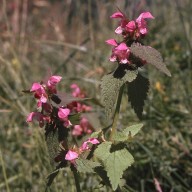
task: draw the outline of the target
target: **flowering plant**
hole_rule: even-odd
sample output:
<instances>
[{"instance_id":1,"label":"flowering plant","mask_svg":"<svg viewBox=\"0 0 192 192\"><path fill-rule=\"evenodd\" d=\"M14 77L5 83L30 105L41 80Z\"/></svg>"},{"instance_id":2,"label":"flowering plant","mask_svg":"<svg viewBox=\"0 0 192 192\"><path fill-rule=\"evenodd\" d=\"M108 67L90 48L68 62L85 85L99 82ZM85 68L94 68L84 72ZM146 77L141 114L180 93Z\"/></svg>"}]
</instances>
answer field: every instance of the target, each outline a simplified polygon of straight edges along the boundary
<instances>
[{"instance_id":1,"label":"flowering plant","mask_svg":"<svg viewBox=\"0 0 192 192\"><path fill-rule=\"evenodd\" d=\"M29 114L27 118L27 122L31 122L35 120L39 122L39 126L45 128L45 136L50 155L54 162L57 163L56 169L53 173L49 175L47 184L49 187L60 170L69 166L74 175L77 191L81 191L79 182L77 176L78 172L87 173L94 172L99 176L104 184L108 185L115 191L120 185L123 174L126 169L133 164L134 159L129 150L129 145L133 138L142 128L143 124L138 124L130 126L121 130L117 130L117 123L119 115L121 102L125 86L127 89L128 101L131 105L139 119L141 120L144 103L149 87L149 80L141 74L139 69L149 64L153 65L159 70L169 76L171 76L159 52L150 46L145 46L142 41L148 32L147 23L146 19L154 19L153 15L149 12L141 13L136 20L129 20L123 12L115 12L111 17L113 19L119 19L119 25L114 32L122 37L122 41L118 42L114 39L109 39L105 42L112 47L112 53L109 60L117 63L117 68L113 71L103 77L101 83L101 97L105 110L107 119L112 117L112 124L100 130L94 130L92 126L86 117L81 114L93 110L90 106L82 102L86 95L77 84L71 84L72 94L72 101L65 104L59 95L56 87L63 77L59 76L50 76L46 82L34 83L29 91L37 100L37 111ZM88 134L88 138L79 143L75 140ZM56 143L56 150L53 149Z\"/></svg>"}]
</instances>

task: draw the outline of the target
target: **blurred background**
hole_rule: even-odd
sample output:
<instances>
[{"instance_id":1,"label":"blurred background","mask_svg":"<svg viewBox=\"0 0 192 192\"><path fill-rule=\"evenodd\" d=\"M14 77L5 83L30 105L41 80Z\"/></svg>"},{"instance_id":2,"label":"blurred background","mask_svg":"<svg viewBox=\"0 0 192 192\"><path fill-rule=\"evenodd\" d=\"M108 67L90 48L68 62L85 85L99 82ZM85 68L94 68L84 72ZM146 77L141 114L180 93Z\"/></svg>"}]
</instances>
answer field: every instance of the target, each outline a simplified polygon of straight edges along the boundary
<instances>
[{"instance_id":1,"label":"blurred background","mask_svg":"<svg viewBox=\"0 0 192 192\"><path fill-rule=\"evenodd\" d=\"M63 92L70 92L70 83L76 83L85 90L88 96L100 100L100 89L99 84L102 76L114 69L115 64L108 61L112 49L105 44L105 40L112 38L119 38L114 33L119 21L110 19L110 15L120 9L131 19L137 18L142 11L150 11L156 19L148 22L150 32L143 43L153 47L161 52L172 75L171 79L152 67L147 68L151 86L147 100L145 104L143 118L144 128L138 135L131 146L131 150L135 160L134 165L127 170L124 176L125 191L143 191L151 192L156 191L154 181L155 177L160 184L163 192L187 192L192 191L192 92L192 21L191 17L192 7L192 0L133 0L38 0L0 0L0 7L0 123L0 191L29 192L38 192L45 191L46 178L50 172L54 170L54 166L50 162L44 137L43 129L38 128L37 124L27 125L25 121L27 114L35 109L35 102L30 95L23 94L21 90L30 89L33 82L41 81L51 69L53 75L61 75L63 79L59 89ZM75 191L74 179L67 169L58 176L48 191ZM139 122L129 104L125 94L122 105L119 127L124 127ZM111 191L99 184L99 179L92 175L81 175L81 186L84 191ZM103 108L93 103L92 105L98 117L93 119L92 124L97 128L101 128L104 123L104 112Z\"/></svg>"}]
</instances>

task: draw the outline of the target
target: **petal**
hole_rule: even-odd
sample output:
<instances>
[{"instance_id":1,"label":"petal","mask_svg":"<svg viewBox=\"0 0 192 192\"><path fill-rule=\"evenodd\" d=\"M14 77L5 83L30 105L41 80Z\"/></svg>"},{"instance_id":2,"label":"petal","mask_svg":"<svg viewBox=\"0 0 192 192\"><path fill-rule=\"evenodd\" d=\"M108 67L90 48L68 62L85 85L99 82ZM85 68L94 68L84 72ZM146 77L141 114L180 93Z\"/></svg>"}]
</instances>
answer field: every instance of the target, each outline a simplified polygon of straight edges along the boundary
<instances>
[{"instance_id":1,"label":"petal","mask_svg":"<svg viewBox=\"0 0 192 192\"><path fill-rule=\"evenodd\" d=\"M126 44L124 43L120 43L122 44L118 44L120 45L116 47L115 50L123 51L128 50L128 48Z\"/></svg>"},{"instance_id":2,"label":"petal","mask_svg":"<svg viewBox=\"0 0 192 192\"><path fill-rule=\"evenodd\" d=\"M72 134L72 135L76 135L77 136L81 135L83 130L81 126L80 125L76 125L73 127Z\"/></svg>"},{"instance_id":3,"label":"petal","mask_svg":"<svg viewBox=\"0 0 192 192\"><path fill-rule=\"evenodd\" d=\"M44 115L43 117L42 113L38 112L31 112L28 116L26 121L28 122L32 122L33 120L40 121L38 122L43 121Z\"/></svg>"},{"instance_id":4,"label":"petal","mask_svg":"<svg viewBox=\"0 0 192 192\"><path fill-rule=\"evenodd\" d=\"M90 138L86 141L89 143L95 144L99 144L100 142L99 143L98 139L94 138Z\"/></svg>"},{"instance_id":5,"label":"petal","mask_svg":"<svg viewBox=\"0 0 192 192\"><path fill-rule=\"evenodd\" d=\"M64 123L64 127L69 128L67 127L72 126L72 123L67 119L65 119Z\"/></svg>"},{"instance_id":6,"label":"petal","mask_svg":"<svg viewBox=\"0 0 192 192\"><path fill-rule=\"evenodd\" d=\"M75 84L71 84L70 88L75 89L80 87L78 85L74 83Z\"/></svg>"},{"instance_id":7,"label":"petal","mask_svg":"<svg viewBox=\"0 0 192 192\"><path fill-rule=\"evenodd\" d=\"M83 142L82 146L79 148L83 151L90 149L89 148L87 141Z\"/></svg>"},{"instance_id":8,"label":"petal","mask_svg":"<svg viewBox=\"0 0 192 192\"><path fill-rule=\"evenodd\" d=\"M139 22L141 22L141 20L146 19L154 19L154 18L150 12L143 12L143 14L142 12L136 20L137 24Z\"/></svg>"},{"instance_id":9,"label":"petal","mask_svg":"<svg viewBox=\"0 0 192 192\"><path fill-rule=\"evenodd\" d=\"M118 34L122 34L123 30L121 26L120 26L116 28L115 33Z\"/></svg>"},{"instance_id":10,"label":"petal","mask_svg":"<svg viewBox=\"0 0 192 192\"><path fill-rule=\"evenodd\" d=\"M117 61L117 57L114 55L112 56L108 59L112 62L116 62Z\"/></svg>"},{"instance_id":11,"label":"petal","mask_svg":"<svg viewBox=\"0 0 192 192\"><path fill-rule=\"evenodd\" d=\"M109 17L111 18L123 18L125 16L120 12L116 12Z\"/></svg>"},{"instance_id":12,"label":"petal","mask_svg":"<svg viewBox=\"0 0 192 192\"><path fill-rule=\"evenodd\" d=\"M73 84L69 87L72 89L73 89L72 96L75 97L79 97L81 93L81 91L78 85L77 84Z\"/></svg>"},{"instance_id":13,"label":"petal","mask_svg":"<svg viewBox=\"0 0 192 192\"><path fill-rule=\"evenodd\" d=\"M117 46L118 45L115 39L109 39L105 41L106 43L113 46Z\"/></svg>"},{"instance_id":14,"label":"petal","mask_svg":"<svg viewBox=\"0 0 192 192\"><path fill-rule=\"evenodd\" d=\"M60 119L64 119L67 118L70 113L70 110L67 108L59 108L58 115L58 116Z\"/></svg>"},{"instance_id":15,"label":"petal","mask_svg":"<svg viewBox=\"0 0 192 192\"><path fill-rule=\"evenodd\" d=\"M126 59L121 59L120 63L125 64L129 63L128 62L128 60Z\"/></svg>"},{"instance_id":16,"label":"petal","mask_svg":"<svg viewBox=\"0 0 192 192\"><path fill-rule=\"evenodd\" d=\"M61 81L62 77L60 76L51 76L49 80L54 83L57 83Z\"/></svg>"},{"instance_id":17,"label":"petal","mask_svg":"<svg viewBox=\"0 0 192 192\"><path fill-rule=\"evenodd\" d=\"M31 112L27 117L26 121L28 122L32 122L33 120L34 112Z\"/></svg>"},{"instance_id":18,"label":"petal","mask_svg":"<svg viewBox=\"0 0 192 192\"><path fill-rule=\"evenodd\" d=\"M136 26L135 21L131 21L126 25L127 31L132 32L136 29Z\"/></svg>"},{"instance_id":19,"label":"petal","mask_svg":"<svg viewBox=\"0 0 192 192\"><path fill-rule=\"evenodd\" d=\"M73 151L69 150L66 155L65 158L65 160L69 160L70 161L78 158L79 154Z\"/></svg>"},{"instance_id":20,"label":"petal","mask_svg":"<svg viewBox=\"0 0 192 192\"><path fill-rule=\"evenodd\" d=\"M60 76L51 76L48 81L47 84L49 86L53 86L54 84L54 86L59 82L61 81L62 77Z\"/></svg>"},{"instance_id":21,"label":"petal","mask_svg":"<svg viewBox=\"0 0 192 192\"><path fill-rule=\"evenodd\" d=\"M140 28L140 30L139 30L142 35L148 34L147 33L147 28Z\"/></svg>"},{"instance_id":22,"label":"petal","mask_svg":"<svg viewBox=\"0 0 192 192\"><path fill-rule=\"evenodd\" d=\"M39 83L33 83L33 84L30 90L32 92L42 88L42 85Z\"/></svg>"},{"instance_id":23,"label":"petal","mask_svg":"<svg viewBox=\"0 0 192 192\"><path fill-rule=\"evenodd\" d=\"M40 100L42 103L46 103L47 101L47 99L43 94L40 99Z\"/></svg>"}]
</instances>

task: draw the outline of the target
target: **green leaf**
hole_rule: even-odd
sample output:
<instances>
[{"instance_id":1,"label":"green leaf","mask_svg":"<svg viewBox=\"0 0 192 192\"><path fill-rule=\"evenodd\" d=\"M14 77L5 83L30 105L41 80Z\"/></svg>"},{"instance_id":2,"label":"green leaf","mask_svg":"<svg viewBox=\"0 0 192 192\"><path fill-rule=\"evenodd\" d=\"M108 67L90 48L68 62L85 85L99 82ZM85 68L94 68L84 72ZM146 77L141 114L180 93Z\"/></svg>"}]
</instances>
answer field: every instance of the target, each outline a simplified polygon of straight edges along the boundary
<instances>
[{"instance_id":1,"label":"green leaf","mask_svg":"<svg viewBox=\"0 0 192 192\"><path fill-rule=\"evenodd\" d=\"M141 59L146 61L148 63L155 66L157 69L169 76L171 76L171 75L165 64L161 55L157 50L149 46L144 46L138 43L133 43L130 48L132 54Z\"/></svg>"},{"instance_id":2,"label":"green leaf","mask_svg":"<svg viewBox=\"0 0 192 192\"><path fill-rule=\"evenodd\" d=\"M52 183L58 174L59 173L59 169L56 170L49 175L48 174L47 181L48 179L47 183L47 187L51 186Z\"/></svg>"},{"instance_id":3,"label":"green leaf","mask_svg":"<svg viewBox=\"0 0 192 192\"><path fill-rule=\"evenodd\" d=\"M148 91L149 89L149 80L145 78L139 74L138 74L137 78L132 82L128 84L128 100L131 104L131 105L140 120L142 118L142 114L144 105L144 100L146 100Z\"/></svg>"},{"instance_id":4,"label":"green leaf","mask_svg":"<svg viewBox=\"0 0 192 192\"><path fill-rule=\"evenodd\" d=\"M107 173L102 166L98 166L100 167L97 167L93 170L97 173L98 177L99 175L102 180L101 184L103 185L110 186L111 186L109 179L107 175Z\"/></svg>"},{"instance_id":5,"label":"green leaf","mask_svg":"<svg viewBox=\"0 0 192 192\"><path fill-rule=\"evenodd\" d=\"M128 138L128 136L123 132L116 131L113 137L113 140L118 142L122 142L127 140Z\"/></svg>"},{"instance_id":6,"label":"green leaf","mask_svg":"<svg viewBox=\"0 0 192 192\"><path fill-rule=\"evenodd\" d=\"M111 153L110 154L104 163L105 165L106 170L113 190L116 190L120 182L124 171L130 166L131 166L134 161L134 159L132 155L131 155L127 149L120 149L122 150L118 150Z\"/></svg>"},{"instance_id":7,"label":"green leaf","mask_svg":"<svg viewBox=\"0 0 192 192\"><path fill-rule=\"evenodd\" d=\"M47 187L51 186L52 183L60 171L64 171L66 169L62 168L57 168L57 169L52 172L52 173L47 176L47 181L48 179L47 183Z\"/></svg>"},{"instance_id":8,"label":"green leaf","mask_svg":"<svg viewBox=\"0 0 192 192\"><path fill-rule=\"evenodd\" d=\"M134 137L141 129L143 126L143 124L138 124L130 126L123 130L123 133L128 136Z\"/></svg>"},{"instance_id":9,"label":"green leaf","mask_svg":"<svg viewBox=\"0 0 192 192\"><path fill-rule=\"evenodd\" d=\"M90 136L90 138L98 138L101 134L102 136L102 131L101 130L99 131L93 132Z\"/></svg>"},{"instance_id":10,"label":"green leaf","mask_svg":"<svg viewBox=\"0 0 192 192\"><path fill-rule=\"evenodd\" d=\"M85 159L78 159L75 161L77 166L77 170L82 173L92 173L94 172L94 168L100 166L100 163Z\"/></svg>"},{"instance_id":11,"label":"green leaf","mask_svg":"<svg viewBox=\"0 0 192 192\"><path fill-rule=\"evenodd\" d=\"M81 113L76 113L78 114L69 115L69 119L73 126L74 125L78 125L80 122Z\"/></svg>"},{"instance_id":12,"label":"green leaf","mask_svg":"<svg viewBox=\"0 0 192 192\"><path fill-rule=\"evenodd\" d=\"M136 70L125 70L126 73L125 74L123 78L123 81L126 82L131 82L136 79L137 75L138 75L138 71Z\"/></svg>"},{"instance_id":13,"label":"green leaf","mask_svg":"<svg viewBox=\"0 0 192 192\"><path fill-rule=\"evenodd\" d=\"M119 91L122 85L126 82L131 82L137 77L138 71L136 70L131 70L127 68L129 66L123 65L119 65L119 66L115 71L114 73L109 73L111 74L106 75L102 78L101 89L101 97L103 104L105 108L105 112L108 119L112 113L114 105L115 105Z\"/></svg>"},{"instance_id":14,"label":"green leaf","mask_svg":"<svg viewBox=\"0 0 192 192\"><path fill-rule=\"evenodd\" d=\"M119 91L120 88L124 83L125 82L120 79L114 78L113 74L107 74L109 75L105 75L102 79L101 88L101 97L103 104L105 108L106 117L109 118L112 112L113 108L114 104L115 106L116 101Z\"/></svg>"},{"instance_id":15,"label":"green leaf","mask_svg":"<svg viewBox=\"0 0 192 192\"><path fill-rule=\"evenodd\" d=\"M113 77L121 80L125 83L126 82L131 82L137 77L138 71L138 70L130 68L130 67L131 66L127 65L120 64L114 72L113 75Z\"/></svg>"},{"instance_id":16,"label":"green leaf","mask_svg":"<svg viewBox=\"0 0 192 192\"><path fill-rule=\"evenodd\" d=\"M103 163L111 184L113 190L116 190L119 184L124 171L134 162L134 158L133 157L125 147L124 149L124 145L113 145L112 147L112 142L105 142L101 144L100 144L96 150L95 151L95 156L99 158Z\"/></svg>"},{"instance_id":17,"label":"green leaf","mask_svg":"<svg viewBox=\"0 0 192 192\"><path fill-rule=\"evenodd\" d=\"M110 150L112 143L113 142L104 142L100 144L96 149L94 153L95 156L101 160L104 161L107 159L110 154Z\"/></svg>"},{"instance_id":18,"label":"green leaf","mask_svg":"<svg viewBox=\"0 0 192 192\"><path fill-rule=\"evenodd\" d=\"M53 162L53 159L58 155L59 149L58 133L57 131L52 131L48 133L46 138L46 142L48 150L48 151L50 158L51 162Z\"/></svg>"}]
</instances>

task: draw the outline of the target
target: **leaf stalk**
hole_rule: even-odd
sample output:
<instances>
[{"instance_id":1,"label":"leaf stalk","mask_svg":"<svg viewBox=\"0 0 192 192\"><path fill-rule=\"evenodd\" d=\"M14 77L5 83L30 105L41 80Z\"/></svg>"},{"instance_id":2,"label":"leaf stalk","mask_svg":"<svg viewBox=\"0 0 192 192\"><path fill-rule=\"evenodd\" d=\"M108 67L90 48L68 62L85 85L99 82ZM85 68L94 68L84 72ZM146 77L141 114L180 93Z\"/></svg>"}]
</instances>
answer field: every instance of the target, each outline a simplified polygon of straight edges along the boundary
<instances>
[{"instance_id":1,"label":"leaf stalk","mask_svg":"<svg viewBox=\"0 0 192 192\"><path fill-rule=\"evenodd\" d=\"M121 87L119 91L117 102L116 101L116 105L113 121L112 126L112 130L110 136L110 140L112 141L117 128L117 124L119 117L120 107L122 98L123 92L125 86L125 82Z\"/></svg>"}]
</instances>

